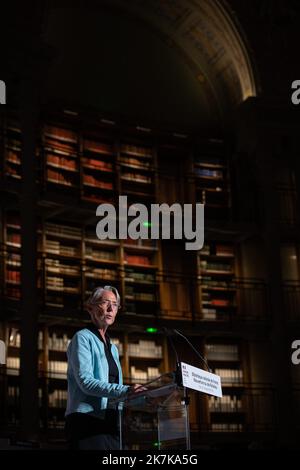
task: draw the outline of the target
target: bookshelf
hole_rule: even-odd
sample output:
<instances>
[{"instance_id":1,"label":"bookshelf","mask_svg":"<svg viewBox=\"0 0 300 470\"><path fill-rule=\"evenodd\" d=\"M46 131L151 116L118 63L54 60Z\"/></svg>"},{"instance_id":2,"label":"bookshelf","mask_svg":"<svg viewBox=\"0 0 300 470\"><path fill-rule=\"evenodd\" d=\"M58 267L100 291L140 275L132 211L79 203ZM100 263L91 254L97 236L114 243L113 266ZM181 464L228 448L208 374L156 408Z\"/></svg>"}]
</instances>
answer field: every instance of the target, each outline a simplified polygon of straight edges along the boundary
<instances>
[{"instance_id":1,"label":"bookshelf","mask_svg":"<svg viewBox=\"0 0 300 470\"><path fill-rule=\"evenodd\" d=\"M78 141L78 135L74 130L60 125L53 125L49 123L44 126L42 137L42 146L44 158L45 168L44 180L51 185L58 185L62 187L74 188L79 186L79 163L78 152L79 148Z\"/></svg>"},{"instance_id":2,"label":"bookshelf","mask_svg":"<svg viewBox=\"0 0 300 470\"><path fill-rule=\"evenodd\" d=\"M128 195L128 206L134 203L143 203L148 207L153 202L180 203L205 202L205 216L210 219L228 217L230 209L230 188L229 171L223 143L211 142L196 147L191 138L170 136L166 137L130 127L106 126L99 120L70 119L62 117L50 118L41 127L41 174L38 189L47 189L42 193L46 208L39 206L38 246L40 311L39 326L39 400L45 412L43 416L44 425L54 429L62 429L66 402L66 348L75 331L83 327L90 318L83 311L83 302L96 286L108 284L118 287L122 300L122 308L119 314L120 322L109 332L120 353L125 383L146 382L169 370L167 339L135 331L136 327L151 319L180 328L198 327L200 320L218 321L233 318L237 309L235 280L236 258L234 245L225 240L207 239L204 248L198 253L187 253L179 240L99 240L96 235L95 207L102 202L116 203L119 195ZM246 412L243 393L244 371L239 344L218 340L207 342L207 357L215 372L221 374L225 397L220 401L206 399L205 410L210 429L221 431L240 431L244 428ZM1 255L3 259L2 289L5 299L20 300L21 236L20 218L16 209L7 211L1 209L3 222ZM17 127L9 124L2 134L6 168L17 168L7 172L7 178L14 181L20 173L21 134ZM19 344L9 344L8 367L11 371L8 391L12 422L17 422L19 393ZM151 421L137 423L135 428L148 432L156 425ZM199 402L195 399L193 406L194 425L198 415Z\"/></svg>"},{"instance_id":3,"label":"bookshelf","mask_svg":"<svg viewBox=\"0 0 300 470\"><path fill-rule=\"evenodd\" d=\"M139 140L133 138L129 140L129 139L122 138L119 145L119 157L118 161L120 173L121 189L121 194L127 194L129 198L138 196L142 198L155 197L155 180L156 156L153 145L149 144L147 145Z\"/></svg>"},{"instance_id":4,"label":"bookshelf","mask_svg":"<svg viewBox=\"0 0 300 470\"><path fill-rule=\"evenodd\" d=\"M230 215L231 201L229 165L224 142L218 139L212 139L196 147L194 157L193 171L195 183L196 201L205 204L205 216L209 219L227 219Z\"/></svg>"},{"instance_id":5,"label":"bookshelf","mask_svg":"<svg viewBox=\"0 0 300 470\"><path fill-rule=\"evenodd\" d=\"M96 237L95 228L94 226L86 226L84 230L83 257L84 285L84 289L83 292L87 295L91 294L93 289L99 285L103 284L112 284L120 291L120 246L119 242L112 240L100 240Z\"/></svg>"},{"instance_id":6,"label":"bookshelf","mask_svg":"<svg viewBox=\"0 0 300 470\"><path fill-rule=\"evenodd\" d=\"M69 307L77 308L80 304L82 279L81 270L82 244L81 228L77 226L63 224L59 222L44 222L42 230L42 245L43 275L44 283L43 287L46 306L58 308Z\"/></svg>"},{"instance_id":7,"label":"bookshelf","mask_svg":"<svg viewBox=\"0 0 300 470\"><path fill-rule=\"evenodd\" d=\"M124 286L124 291L125 307L126 313L153 316L157 314L159 303L159 288L157 280L158 264L158 245L157 241L139 239L135 240L128 239L124 241L122 248L123 252Z\"/></svg>"},{"instance_id":8,"label":"bookshelf","mask_svg":"<svg viewBox=\"0 0 300 470\"><path fill-rule=\"evenodd\" d=\"M228 320L236 311L236 287L234 282L235 274L235 256L234 245L226 242L218 241L207 241L203 248L199 251L198 258L199 285L200 287L200 301L203 319L215 321L218 320Z\"/></svg>"},{"instance_id":9,"label":"bookshelf","mask_svg":"<svg viewBox=\"0 0 300 470\"><path fill-rule=\"evenodd\" d=\"M173 136L169 139L160 139L158 144L157 157L159 169L158 188L160 201L166 202L170 205L174 203L184 203L194 201L194 198L191 193L190 189L192 186L192 179L190 176L190 169L192 153L191 141L189 143L186 135Z\"/></svg>"},{"instance_id":10,"label":"bookshelf","mask_svg":"<svg viewBox=\"0 0 300 470\"><path fill-rule=\"evenodd\" d=\"M4 251L4 292L7 297L13 299L20 299L21 275L21 255L20 251L21 247L21 233L20 218L18 213L13 211L8 211L3 214L4 228L4 233L3 237L5 250Z\"/></svg>"},{"instance_id":11,"label":"bookshelf","mask_svg":"<svg viewBox=\"0 0 300 470\"><path fill-rule=\"evenodd\" d=\"M220 398L209 396L207 398L208 419L211 430L218 432L242 432L246 423L246 409L244 397L244 374L243 365L241 359L241 350L238 342L223 342L210 340L206 342L205 349L206 357L214 373L221 377L223 396Z\"/></svg>"},{"instance_id":12,"label":"bookshelf","mask_svg":"<svg viewBox=\"0 0 300 470\"><path fill-rule=\"evenodd\" d=\"M100 203L103 202L114 202L114 195L116 191L116 155L115 144L113 140L106 137L101 138L97 132L93 133L89 133L85 132L82 137L81 179L81 196L83 200Z\"/></svg>"},{"instance_id":13,"label":"bookshelf","mask_svg":"<svg viewBox=\"0 0 300 470\"><path fill-rule=\"evenodd\" d=\"M22 141L21 130L17 122L13 120L8 120L5 127L4 132L4 147L5 161L4 174L8 180L21 180L21 155Z\"/></svg>"},{"instance_id":14,"label":"bookshelf","mask_svg":"<svg viewBox=\"0 0 300 470\"><path fill-rule=\"evenodd\" d=\"M150 337L141 337L141 334L136 337L131 335L128 345L129 371L130 371L130 381L134 383L145 383L158 377L163 372L163 345L156 340L152 340Z\"/></svg>"}]
</instances>

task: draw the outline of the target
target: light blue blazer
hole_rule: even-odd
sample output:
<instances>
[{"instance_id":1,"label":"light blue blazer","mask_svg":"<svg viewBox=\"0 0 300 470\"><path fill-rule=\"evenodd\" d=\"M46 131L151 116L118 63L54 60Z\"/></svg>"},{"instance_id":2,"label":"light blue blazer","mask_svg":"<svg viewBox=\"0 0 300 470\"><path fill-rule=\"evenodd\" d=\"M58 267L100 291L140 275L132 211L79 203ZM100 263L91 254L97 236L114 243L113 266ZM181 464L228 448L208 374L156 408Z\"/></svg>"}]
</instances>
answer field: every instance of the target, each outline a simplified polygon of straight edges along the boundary
<instances>
[{"instance_id":1,"label":"light blue blazer","mask_svg":"<svg viewBox=\"0 0 300 470\"><path fill-rule=\"evenodd\" d=\"M109 370L103 342L91 331L86 328L77 332L72 339L67 349L68 365L67 377L68 379L68 394L66 416L75 412L87 413L100 418L104 418L108 403L108 398L121 398L127 393L129 386L123 385L122 372L119 357L118 349L113 343L111 346L111 352L119 371L119 384L112 384L108 382L109 378Z\"/></svg>"}]
</instances>

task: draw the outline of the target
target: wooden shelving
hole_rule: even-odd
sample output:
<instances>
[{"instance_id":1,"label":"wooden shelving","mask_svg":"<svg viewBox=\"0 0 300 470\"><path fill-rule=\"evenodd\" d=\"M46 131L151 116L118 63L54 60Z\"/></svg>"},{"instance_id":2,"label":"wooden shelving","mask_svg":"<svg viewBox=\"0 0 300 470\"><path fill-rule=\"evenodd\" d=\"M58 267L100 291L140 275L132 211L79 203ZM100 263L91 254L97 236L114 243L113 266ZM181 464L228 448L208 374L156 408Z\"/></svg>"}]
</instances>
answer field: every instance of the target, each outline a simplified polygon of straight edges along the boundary
<instances>
[{"instance_id":1,"label":"wooden shelving","mask_svg":"<svg viewBox=\"0 0 300 470\"><path fill-rule=\"evenodd\" d=\"M220 376L222 385L223 393L222 398L211 397L207 397L208 414L210 426L212 431L221 432L242 432L246 423L246 405L244 397L244 379L243 366L240 353L240 348L238 343L229 343L213 342L206 343L205 350L207 359L214 373Z\"/></svg>"},{"instance_id":2,"label":"wooden shelving","mask_svg":"<svg viewBox=\"0 0 300 470\"><path fill-rule=\"evenodd\" d=\"M199 253L198 258L199 284L202 314L202 318L209 320L229 320L227 319L236 313L236 288L234 280L235 276L235 258L234 245L227 243L226 242L208 242Z\"/></svg>"},{"instance_id":3,"label":"wooden shelving","mask_svg":"<svg viewBox=\"0 0 300 470\"><path fill-rule=\"evenodd\" d=\"M38 245L38 292L40 305L39 366L40 371L39 388L40 401L47 407L46 420L49 428L62 428L66 398L66 347L75 330L87 323L89 317L82 307L86 298L98 285L112 285L118 288L121 295L122 308L119 314L123 330L112 329L111 336L119 350L126 383L146 382L169 370L166 338L129 331L124 327L144 324L149 319L162 323L175 322L196 327L201 320L212 322L234 319L237 309L235 278L236 268L236 255L233 243L207 238L204 247L199 253L186 253L183 242L173 243L166 240L99 240L96 235L95 208L102 202L116 203L120 195L128 195L128 204L143 203L148 209L152 203L205 203L205 218L221 220L229 216L231 204L229 166L223 144L209 141L202 145L189 138L159 138L151 132L144 134L137 129L109 128L99 122L90 127L75 117L71 120L62 117L56 121L51 117L41 125L39 156L40 171L38 186L49 206L39 208ZM243 370L241 353L237 343L227 343L221 352L222 341L217 338L215 342L207 343L205 353L215 372L221 375L224 388L224 400L208 400L206 406L210 430L241 431L245 423L246 403L243 397ZM21 227L17 211L4 212L1 256L3 260L3 294L5 299L20 300L21 244ZM8 180L20 180L21 135L18 127L9 125L3 134L4 160ZM18 374L19 346L10 343L9 368L14 371L9 386L9 403L16 408L19 392L17 381ZM140 423L141 429L149 430L154 423ZM197 406L194 412L193 422L199 421ZM68 197L68 204L64 205L64 197ZM17 422L17 414L10 420ZM56 199L52 207L53 194Z\"/></svg>"},{"instance_id":4,"label":"wooden shelving","mask_svg":"<svg viewBox=\"0 0 300 470\"><path fill-rule=\"evenodd\" d=\"M194 166L193 170L195 181L196 197L196 201L205 204L205 210L206 218L211 219L228 219L230 215L231 203L231 194L229 165L224 142L220 140L211 140L197 146L194 157Z\"/></svg>"}]
</instances>

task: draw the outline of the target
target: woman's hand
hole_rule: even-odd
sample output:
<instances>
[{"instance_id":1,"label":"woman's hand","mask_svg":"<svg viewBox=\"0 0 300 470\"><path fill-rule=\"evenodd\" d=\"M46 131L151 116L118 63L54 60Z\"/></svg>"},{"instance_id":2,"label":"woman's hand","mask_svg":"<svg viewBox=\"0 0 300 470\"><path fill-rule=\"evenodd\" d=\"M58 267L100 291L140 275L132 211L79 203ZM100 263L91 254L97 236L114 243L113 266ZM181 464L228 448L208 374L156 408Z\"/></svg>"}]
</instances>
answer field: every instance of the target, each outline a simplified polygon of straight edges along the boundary
<instances>
[{"instance_id":1,"label":"woman's hand","mask_svg":"<svg viewBox=\"0 0 300 470\"><path fill-rule=\"evenodd\" d=\"M147 391L147 388L140 384L135 384L131 386L130 387L128 393L131 394L139 393L140 392Z\"/></svg>"}]
</instances>

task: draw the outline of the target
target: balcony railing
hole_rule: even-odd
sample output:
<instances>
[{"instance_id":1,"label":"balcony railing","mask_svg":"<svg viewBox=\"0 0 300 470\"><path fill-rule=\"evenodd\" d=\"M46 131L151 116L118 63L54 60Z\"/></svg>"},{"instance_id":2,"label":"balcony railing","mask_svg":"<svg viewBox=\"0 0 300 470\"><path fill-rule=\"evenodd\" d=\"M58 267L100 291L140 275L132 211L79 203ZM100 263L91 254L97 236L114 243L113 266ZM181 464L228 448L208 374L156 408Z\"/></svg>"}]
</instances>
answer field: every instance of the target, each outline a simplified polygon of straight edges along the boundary
<instances>
[{"instance_id":1,"label":"balcony railing","mask_svg":"<svg viewBox=\"0 0 300 470\"><path fill-rule=\"evenodd\" d=\"M213 408L209 407L210 423L191 422L191 430L195 432L199 431L212 432L274 432L277 428L277 407L276 392L270 385L248 384L242 384L234 388L226 386L223 387L223 394L237 397L230 403L237 403L236 407L232 406L228 407L224 403L216 404ZM52 376L51 374L39 373L39 390L40 430L44 432L61 431L64 427L64 415L66 407L66 394L67 386L65 374ZM4 367L0 372L0 431L6 431L10 429L17 429L20 424L20 377L16 375L9 375ZM300 389L296 389L294 395L299 404ZM299 416L300 418L300 409L298 405Z\"/></svg>"}]
</instances>

